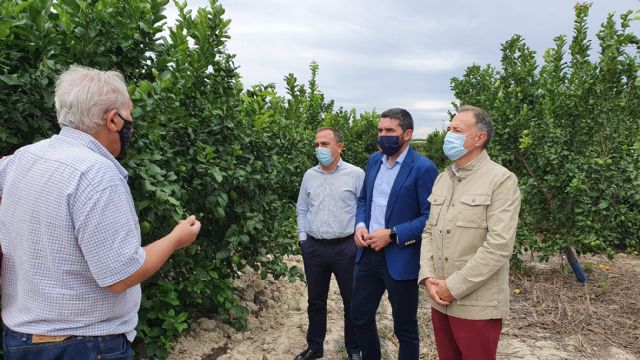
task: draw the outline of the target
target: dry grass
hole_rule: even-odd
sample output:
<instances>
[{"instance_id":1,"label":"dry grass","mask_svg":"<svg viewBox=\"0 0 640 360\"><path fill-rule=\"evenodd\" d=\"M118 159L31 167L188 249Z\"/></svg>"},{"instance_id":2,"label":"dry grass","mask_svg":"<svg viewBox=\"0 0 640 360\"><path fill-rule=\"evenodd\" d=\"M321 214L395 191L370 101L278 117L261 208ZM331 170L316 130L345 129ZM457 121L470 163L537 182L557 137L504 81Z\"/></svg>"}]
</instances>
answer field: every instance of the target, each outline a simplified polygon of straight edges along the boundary
<instances>
[{"instance_id":1,"label":"dry grass","mask_svg":"<svg viewBox=\"0 0 640 360\"><path fill-rule=\"evenodd\" d=\"M503 335L512 336L531 343L542 340L563 344L569 338L575 339L574 347L582 358L599 358L598 351L613 346L640 357L640 257L623 254L618 254L614 261L610 261L604 256L584 256L580 258L581 263L588 268L589 283L585 285L578 283L569 267L559 256L551 259L549 263L527 262L521 271L511 271L510 285L511 289L520 289L519 295L512 294L510 318L504 323ZM421 359L438 360L428 304L425 294L421 293L419 316L421 347ZM387 349L388 353L397 354L397 347Z\"/></svg>"},{"instance_id":2,"label":"dry grass","mask_svg":"<svg viewBox=\"0 0 640 360\"><path fill-rule=\"evenodd\" d=\"M519 289L519 294L512 294L511 315L503 324L503 334L498 354L499 359L524 358L522 346L530 358L561 359L590 359L621 358L608 352L613 346L633 356L624 359L640 358L640 257L620 254L611 262L605 256L581 257L582 265L592 270L588 272L590 282L586 285L579 284L570 269L560 257L552 258L550 262L542 264L533 260L526 261L523 270L511 272L510 286L512 290ZM288 301L293 297L303 296L305 288L303 283L288 284L282 280L277 287L272 283L261 286L266 292L272 292L276 300L253 314L259 323L272 321L271 329L266 332L256 329L254 334L247 336L250 340L238 342L231 340L226 357L221 349L215 349L207 356L200 357L213 360L219 356L232 359L249 358L270 358L274 360L292 358L303 346L307 319L299 304L293 307ZM379 309L377 319L382 351L382 359L396 359L399 343L393 334L393 325L390 306L385 295ZM430 304L421 288L418 317L421 344L420 359L427 360L437 359L430 314ZM336 334L325 345L325 359L346 359L346 353L342 344L342 316L333 316L327 327ZM341 302L334 282L329 298L331 313L340 314ZM264 350L274 339L270 333L287 335L275 337L278 341L288 338L277 350ZM252 356L233 355L241 350L254 349ZM281 324L267 316L272 312L285 321ZM251 287L262 281L257 279ZM281 292L282 297L275 296Z\"/></svg>"},{"instance_id":3,"label":"dry grass","mask_svg":"<svg viewBox=\"0 0 640 360\"><path fill-rule=\"evenodd\" d=\"M511 273L511 289L520 289L520 294L512 296L511 313L508 323L508 334L519 338L540 339L560 342L569 337L577 338L577 349L583 357L594 357L594 350L614 346L636 355L640 355L640 294L638 288L640 284L640 257L623 254L618 254L613 262L602 256L580 258L582 265L591 269L588 273L589 283L584 285L577 282L571 270L560 257L556 257L547 264L531 262L521 271Z\"/></svg>"}]
</instances>

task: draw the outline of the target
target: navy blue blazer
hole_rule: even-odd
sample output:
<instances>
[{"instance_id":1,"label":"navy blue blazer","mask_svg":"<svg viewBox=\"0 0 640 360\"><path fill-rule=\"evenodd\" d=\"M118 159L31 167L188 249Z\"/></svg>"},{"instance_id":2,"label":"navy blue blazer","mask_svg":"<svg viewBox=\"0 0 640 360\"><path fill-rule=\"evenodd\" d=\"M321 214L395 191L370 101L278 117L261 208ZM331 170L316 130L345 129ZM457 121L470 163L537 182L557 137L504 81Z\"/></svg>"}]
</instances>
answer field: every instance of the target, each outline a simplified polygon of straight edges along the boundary
<instances>
[{"instance_id":1,"label":"navy blue blazer","mask_svg":"<svg viewBox=\"0 0 640 360\"><path fill-rule=\"evenodd\" d=\"M433 184L438 174L438 170L433 162L409 147L407 154L392 187L387 204L385 219L385 228L389 229L395 227L397 235L398 242L392 242L384 249L389 273L395 280L408 280L417 279L419 270L419 261L422 233L431 207L427 200L432 190ZM362 190L357 202L356 224L365 223L368 229L371 216L372 195L375 181L379 171L383 155L380 151L369 156ZM363 251L360 247L356 256L356 264L360 261Z\"/></svg>"}]
</instances>

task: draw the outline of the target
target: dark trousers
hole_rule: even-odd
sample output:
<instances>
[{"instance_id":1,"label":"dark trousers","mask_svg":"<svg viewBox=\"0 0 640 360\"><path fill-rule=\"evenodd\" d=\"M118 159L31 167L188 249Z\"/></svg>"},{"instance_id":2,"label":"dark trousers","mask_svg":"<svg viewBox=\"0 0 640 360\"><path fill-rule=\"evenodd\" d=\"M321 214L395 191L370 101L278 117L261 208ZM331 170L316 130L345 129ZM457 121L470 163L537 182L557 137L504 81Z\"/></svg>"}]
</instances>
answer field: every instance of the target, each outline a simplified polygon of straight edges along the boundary
<instances>
[{"instance_id":1,"label":"dark trousers","mask_svg":"<svg viewBox=\"0 0 640 360\"><path fill-rule=\"evenodd\" d=\"M419 356L419 341L417 315L418 301L418 289L417 280L409 280L403 281L394 279L389 275L384 250L376 252L370 249L365 249L360 262L356 267L354 275L355 279L353 299L351 308L353 320L364 360L379 360L381 356L380 340L377 332L376 315L382 296L386 290L391 304L394 326L394 333L400 343L398 360L416 360Z\"/></svg>"},{"instance_id":2,"label":"dark trousers","mask_svg":"<svg viewBox=\"0 0 640 360\"><path fill-rule=\"evenodd\" d=\"M307 342L309 348L319 353L323 353L323 345L326 334L327 312L327 299L330 285L331 275L335 276L343 302L344 310L344 337L346 350L350 354L360 352L352 323L350 310L353 287L353 272L355 255L357 248L353 240L349 239L334 244L324 243L318 240L310 238L301 244L308 292L308 312L309 324L307 334Z\"/></svg>"},{"instance_id":3,"label":"dark trousers","mask_svg":"<svg viewBox=\"0 0 640 360\"><path fill-rule=\"evenodd\" d=\"M502 327L502 319L475 320L464 319L444 314L437 310L432 308L432 320L439 359L444 360L495 360L496 356L499 338Z\"/></svg>"}]
</instances>

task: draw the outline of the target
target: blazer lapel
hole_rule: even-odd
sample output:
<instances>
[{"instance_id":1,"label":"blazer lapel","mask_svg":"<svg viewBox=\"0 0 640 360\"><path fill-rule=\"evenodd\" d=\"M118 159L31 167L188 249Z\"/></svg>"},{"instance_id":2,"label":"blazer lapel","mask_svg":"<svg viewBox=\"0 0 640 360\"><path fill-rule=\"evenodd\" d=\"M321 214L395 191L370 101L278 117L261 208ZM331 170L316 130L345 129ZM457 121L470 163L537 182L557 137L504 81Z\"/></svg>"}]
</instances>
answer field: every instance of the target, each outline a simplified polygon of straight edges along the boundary
<instances>
[{"instance_id":1,"label":"blazer lapel","mask_svg":"<svg viewBox=\"0 0 640 360\"><path fill-rule=\"evenodd\" d=\"M397 198L397 194L408 177L411 171L413 166L414 156L414 152L412 148L409 148L406 156L400 168L398 175L397 175L391 190L387 204L385 216L385 225L388 223L391 210L394 206Z\"/></svg>"}]
</instances>

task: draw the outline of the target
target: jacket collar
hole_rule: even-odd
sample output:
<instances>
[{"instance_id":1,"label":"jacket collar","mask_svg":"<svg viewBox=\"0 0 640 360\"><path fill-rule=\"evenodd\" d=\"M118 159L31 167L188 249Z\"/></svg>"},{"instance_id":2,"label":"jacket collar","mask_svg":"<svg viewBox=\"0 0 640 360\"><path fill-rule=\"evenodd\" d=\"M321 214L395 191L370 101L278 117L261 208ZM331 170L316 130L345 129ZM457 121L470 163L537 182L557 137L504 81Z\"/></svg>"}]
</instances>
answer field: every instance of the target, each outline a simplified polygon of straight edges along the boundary
<instances>
[{"instance_id":1,"label":"jacket collar","mask_svg":"<svg viewBox=\"0 0 640 360\"><path fill-rule=\"evenodd\" d=\"M454 164L451 164L447 169L447 173L448 171L450 177L458 177L463 179L478 171L478 169L482 168L484 164L491 160L486 150L483 150L480 155L475 158L469 163L463 167L457 169L457 175L453 172L453 168Z\"/></svg>"}]
</instances>

